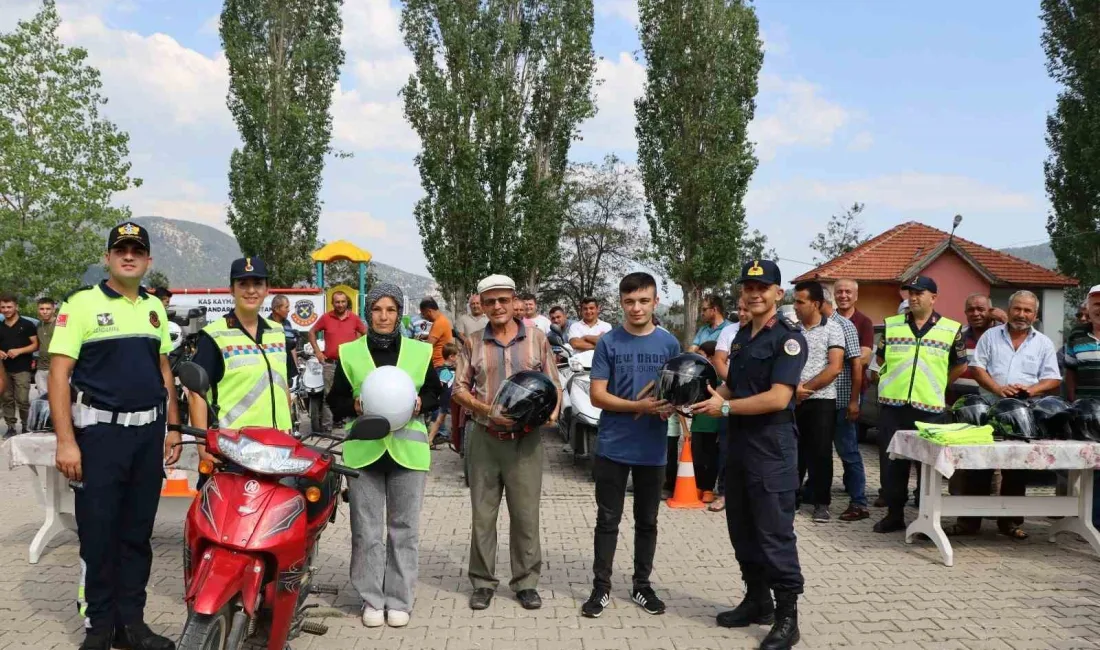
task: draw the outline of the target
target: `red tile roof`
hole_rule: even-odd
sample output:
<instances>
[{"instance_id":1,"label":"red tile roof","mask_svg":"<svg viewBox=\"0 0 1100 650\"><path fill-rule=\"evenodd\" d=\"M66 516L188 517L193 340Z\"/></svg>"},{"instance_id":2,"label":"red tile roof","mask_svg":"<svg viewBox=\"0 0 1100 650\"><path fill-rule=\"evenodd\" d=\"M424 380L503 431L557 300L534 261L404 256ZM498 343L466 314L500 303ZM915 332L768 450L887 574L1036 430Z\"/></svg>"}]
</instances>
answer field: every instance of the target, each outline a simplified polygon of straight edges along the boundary
<instances>
[{"instance_id":1,"label":"red tile roof","mask_svg":"<svg viewBox=\"0 0 1100 650\"><path fill-rule=\"evenodd\" d=\"M931 263L944 249L950 234L917 222L910 221L884 232L851 251L795 278L794 282L810 279L834 280L844 278L870 282L903 282ZM995 286L1063 287L1076 286L1078 281L1051 270L996 250L988 248L957 236L952 239L952 246Z\"/></svg>"}]
</instances>

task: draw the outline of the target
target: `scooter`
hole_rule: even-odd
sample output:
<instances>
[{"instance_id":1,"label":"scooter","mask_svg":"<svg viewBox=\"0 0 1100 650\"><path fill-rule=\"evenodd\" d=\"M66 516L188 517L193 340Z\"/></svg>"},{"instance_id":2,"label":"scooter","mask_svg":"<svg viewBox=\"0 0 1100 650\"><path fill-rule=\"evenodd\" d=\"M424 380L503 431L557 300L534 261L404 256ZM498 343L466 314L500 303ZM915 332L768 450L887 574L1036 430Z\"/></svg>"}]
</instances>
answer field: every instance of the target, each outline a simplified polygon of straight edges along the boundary
<instances>
[{"instance_id":1,"label":"scooter","mask_svg":"<svg viewBox=\"0 0 1100 650\"><path fill-rule=\"evenodd\" d=\"M325 635L328 626L306 619L306 598L313 593L335 594L337 589L313 584L315 558L321 533L334 518L343 476L356 477L359 472L335 463L330 449L345 439L323 436L335 442L328 449L307 445L282 430L254 427L235 430L184 428L184 432L204 441L208 452L233 467L214 472L208 463L199 469L210 476L188 511L184 532L185 601L188 614L178 646L179 650L237 650L263 625L267 632L267 649L284 650L288 641L302 634ZM387 436L389 427L384 418L362 417L353 424L346 440L375 440ZM184 363L179 374L188 390L206 394L210 382L202 368L192 363Z\"/></svg>"},{"instance_id":2,"label":"scooter","mask_svg":"<svg viewBox=\"0 0 1100 650\"><path fill-rule=\"evenodd\" d=\"M316 358L311 346L307 344L301 347L299 354L298 375L290 389L293 396L295 429L301 437L313 431L320 431L324 394L323 364Z\"/></svg>"},{"instance_id":3,"label":"scooter","mask_svg":"<svg viewBox=\"0 0 1100 650\"><path fill-rule=\"evenodd\" d=\"M554 324L550 338L551 346L558 360L559 376L563 390L561 413L558 423L560 433L566 445L565 451L572 454L574 464L584 459L592 459L596 451L601 410L592 405L590 395L591 380L590 375L594 351L574 353L571 347L563 340L560 329Z\"/></svg>"}]
</instances>

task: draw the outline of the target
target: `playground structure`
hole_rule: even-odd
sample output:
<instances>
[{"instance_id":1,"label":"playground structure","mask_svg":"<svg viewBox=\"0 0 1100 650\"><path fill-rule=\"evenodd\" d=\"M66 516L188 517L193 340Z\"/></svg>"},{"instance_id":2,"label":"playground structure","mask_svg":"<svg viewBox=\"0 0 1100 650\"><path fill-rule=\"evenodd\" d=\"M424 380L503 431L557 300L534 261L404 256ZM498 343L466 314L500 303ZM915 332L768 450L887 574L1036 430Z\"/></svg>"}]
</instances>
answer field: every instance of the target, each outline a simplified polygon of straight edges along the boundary
<instances>
[{"instance_id":1,"label":"playground structure","mask_svg":"<svg viewBox=\"0 0 1100 650\"><path fill-rule=\"evenodd\" d=\"M323 288L325 295L325 309L329 312L332 308L332 296L334 292L340 291L348 295L353 309L360 317L365 318L366 281L368 265L373 257L370 253L345 240L339 240L327 244L310 255L316 266L317 285ZM359 275L358 288L342 285L325 288L325 279L324 275L325 265L336 261L346 261L358 264Z\"/></svg>"}]
</instances>

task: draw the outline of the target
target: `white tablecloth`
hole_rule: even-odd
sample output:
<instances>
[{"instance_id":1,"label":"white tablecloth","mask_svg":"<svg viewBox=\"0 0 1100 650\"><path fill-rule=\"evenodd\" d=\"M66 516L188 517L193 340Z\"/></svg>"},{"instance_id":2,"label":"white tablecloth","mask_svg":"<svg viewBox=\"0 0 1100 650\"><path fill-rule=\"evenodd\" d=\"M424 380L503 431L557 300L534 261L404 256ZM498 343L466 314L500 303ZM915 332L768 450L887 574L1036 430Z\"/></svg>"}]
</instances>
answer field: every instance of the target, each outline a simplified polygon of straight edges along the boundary
<instances>
[{"instance_id":1,"label":"white tablecloth","mask_svg":"<svg viewBox=\"0 0 1100 650\"><path fill-rule=\"evenodd\" d=\"M54 467L57 444L55 433L32 433L16 435L4 443L9 449L9 469L25 466ZM183 446L180 460L175 467L182 470L197 471L198 456L193 445Z\"/></svg>"},{"instance_id":2,"label":"white tablecloth","mask_svg":"<svg viewBox=\"0 0 1100 650\"><path fill-rule=\"evenodd\" d=\"M1079 470L1090 469L1100 469L1100 443L1093 443L1073 441L1039 441L1032 443L1016 441L995 442L991 445L951 446L938 445L920 437L915 431L898 431L890 442L887 452L893 456L909 458L931 466L944 477L950 478L957 469Z\"/></svg>"}]
</instances>

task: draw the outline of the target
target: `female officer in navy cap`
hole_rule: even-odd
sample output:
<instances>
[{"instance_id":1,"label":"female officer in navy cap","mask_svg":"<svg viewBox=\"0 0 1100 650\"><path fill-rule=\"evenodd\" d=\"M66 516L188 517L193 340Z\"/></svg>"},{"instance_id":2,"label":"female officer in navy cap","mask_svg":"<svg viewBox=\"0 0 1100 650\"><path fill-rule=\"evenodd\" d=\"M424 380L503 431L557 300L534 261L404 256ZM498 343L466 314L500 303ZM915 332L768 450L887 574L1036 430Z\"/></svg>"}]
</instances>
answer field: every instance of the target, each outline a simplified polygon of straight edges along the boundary
<instances>
[{"instance_id":1,"label":"female officer in navy cap","mask_svg":"<svg viewBox=\"0 0 1100 650\"><path fill-rule=\"evenodd\" d=\"M792 647L799 639L796 603L803 586L793 525L798 478L796 429L793 414L796 388L807 356L806 342L795 326L777 315L776 305L782 294L780 268L772 261L754 260L744 265L741 274L742 299L753 319L736 334L729 351L729 375L725 384L711 391L711 399L694 405L694 413L729 417L728 458L726 468L727 525L746 587L745 599L734 610L718 614L717 623L724 627L746 627L753 624L775 624L760 646L764 650L778 650Z\"/></svg>"},{"instance_id":2,"label":"female officer in navy cap","mask_svg":"<svg viewBox=\"0 0 1100 650\"><path fill-rule=\"evenodd\" d=\"M192 395L189 404L192 425L202 429L208 426L207 401L218 406L217 418L220 427L234 429L250 426L274 427L288 432L292 427L289 388L289 382L297 373L288 350L282 326L261 317L260 312L269 291L266 264L258 257L244 257L233 262L230 273L230 292L234 300L234 310L206 326L199 337L193 361L205 369L210 381L209 395ZM199 446L200 454L205 455L204 448Z\"/></svg>"}]
</instances>

